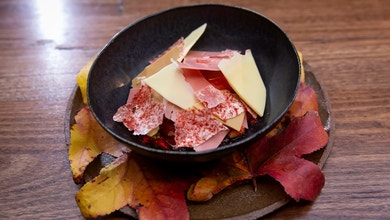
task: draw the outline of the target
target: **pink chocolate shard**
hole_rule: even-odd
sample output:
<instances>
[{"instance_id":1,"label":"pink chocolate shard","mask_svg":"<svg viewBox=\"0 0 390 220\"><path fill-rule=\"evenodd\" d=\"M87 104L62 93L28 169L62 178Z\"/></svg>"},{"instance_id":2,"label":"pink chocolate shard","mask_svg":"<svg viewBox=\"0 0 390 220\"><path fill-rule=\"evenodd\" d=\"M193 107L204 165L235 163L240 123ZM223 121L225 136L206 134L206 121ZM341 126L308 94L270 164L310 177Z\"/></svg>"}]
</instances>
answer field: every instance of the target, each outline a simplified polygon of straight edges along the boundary
<instances>
[{"instance_id":1,"label":"pink chocolate shard","mask_svg":"<svg viewBox=\"0 0 390 220\"><path fill-rule=\"evenodd\" d=\"M207 108L202 110L196 109L191 110L183 110L177 113L177 117L175 123L175 137L176 147L195 147L203 143L221 131L227 130L229 129L219 121L214 118Z\"/></svg>"},{"instance_id":2,"label":"pink chocolate shard","mask_svg":"<svg viewBox=\"0 0 390 220\"><path fill-rule=\"evenodd\" d=\"M183 69L183 74L185 78L185 79L191 86L194 92L195 97L209 108L213 108L222 103L225 102L225 97L222 91L217 89L207 81L199 70L189 69Z\"/></svg>"},{"instance_id":3,"label":"pink chocolate shard","mask_svg":"<svg viewBox=\"0 0 390 220\"><path fill-rule=\"evenodd\" d=\"M233 118L244 112L245 112L245 107L242 103L239 98L237 98L230 92L226 90L222 91L225 97L225 101L217 106L210 111L214 112L212 113L225 122L228 118L229 119Z\"/></svg>"},{"instance_id":4,"label":"pink chocolate shard","mask_svg":"<svg viewBox=\"0 0 390 220\"><path fill-rule=\"evenodd\" d=\"M139 89L140 88L131 88L129 92L128 98L126 103L128 103L132 102L133 99L135 94L138 93Z\"/></svg>"},{"instance_id":5,"label":"pink chocolate shard","mask_svg":"<svg viewBox=\"0 0 390 220\"><path fill-rule=\"evenodd\" d=\"M151 88L146 85L142 85L138 92L135 93L132 98L130 103L128 103L120 107L113 117L113 121L122 122L130 131L134 131L134 135L145 135L153 129L159 126L163 121L164 114L165 110L165 106L160 102L153 100L152 96L152 92Z\"/></svg>"},{"instance_id":6,"label":"pink chocolate shard","mask_svg":"<svg viewBox=\"0 0 390 220\"><path fill-rule=\"evenodd\" d=\"M164 113L166 118L174 122L176 121L177 113L182 110L181 108L177 106L165 99L163 99L163 103L165 106L165 113Z\"/></svg>"},{"instance_id":7,"label":"pink chocolate shard","mask_svg":"<svg viewBox=\"0 0 390 220\"><path fill-rule=\"evenodd\" d=\"M205 142L199 145L194 147L194 149L196 152L209 150L216 149L222 142L226 136L229 132L228 130L225 130L221 131L209 139Z\"/></svg>"},{"instance_id":8,"label":"pink chocolate shard","mask_svg":"<svg viewBox=\"0 0 390 220\"><path fill-rule=\"evenodd\" d=\"M182 63L180 63L180 67L189 69L206 70L219 71L218 63L223 59L225 58L229 58L233 55L234 51L235 50L226 50L217 52L201 51L194 51L192 50L187 54Z\"/></svg>"},{"instance_id":9,"label":"pink chocolate shard","mask_svg":"<svg viewBox=\"0 0 390 220\"><path fill-rule=\"evenodd\" d=\"M204 103L209 108L213 108L218 106L226 102L226 97L223 92L223 91L217 89L210 84L202 89L199 90L194 93L196 98L200 101Z\"/></svg>"}]
</instances>

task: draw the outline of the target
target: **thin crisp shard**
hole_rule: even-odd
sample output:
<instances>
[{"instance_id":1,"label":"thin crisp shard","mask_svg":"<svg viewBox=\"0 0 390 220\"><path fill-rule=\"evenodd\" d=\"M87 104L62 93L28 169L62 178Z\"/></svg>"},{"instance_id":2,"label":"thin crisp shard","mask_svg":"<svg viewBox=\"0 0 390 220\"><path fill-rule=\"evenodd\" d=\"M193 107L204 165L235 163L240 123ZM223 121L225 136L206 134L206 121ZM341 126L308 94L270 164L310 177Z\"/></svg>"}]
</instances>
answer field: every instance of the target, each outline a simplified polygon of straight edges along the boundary
<instances>
[{"instance_id":1,"label":"thin crisp shard","mask_svg":"<svg viewBox=\"0 0 390 220\"><path fill-rule=\"evenodd\" d=\"M228 130L224 130L219 132L203 143L202 143L199 145L194 147L194 150L197 152L201 151L212 150L218 147L223 141L226 136L229 132Z\"/></svg>"},{"instance_id":2,"label":"thin crisp shard","mask_svg":"<svg viewBox=\"0 0 390 220\"><path fill-rule=\"evenodd\" d=\"M187 54L195 44L205 31L207 26L207 23L205 23L199 27L191 32L184 40L184 47L183 51L181 55L177 60L177 61L181 62Z\"/></svg>"},{"instance_id":3,"label":"thin crisp shard","mask_svg":"<svg viewBox=\"0 0 390 220\"><path fill-rule=\"evenodd\" d=\"M185 38L181 38L176 42L169 48L157 57L156 59L152 60L150 64L144 68L144 70L135 77L132 81L132 87L137 88L141 86L141 81L146 78L150 77L162 69L166 66L170 64L172 59L177 61L181 61L187 54L200 37L204 32L207 26L206 22L198 28L193 31Z\"/></svg>"},{"instance_id":4,"label":"thin crisp shard","mask_svg":"<svg viewBox=\"0 0 390 220\"><path fill-rule=\"evenodd\" d=\"M134 94L131 102L123 106L121 106L113 117L113 121L122 122L130 131L134 131L134 135L146 135L161 124L163 120L165 110L165 106L161 102L153 100L151 88L145 85L142 85L138 92Z\"/></svg>"},{"instance_id":5,"label":"thin crisp shard","mask_svg":"<svg viewBox=\"0 0 390 220\"><path fill-rule=\"evenodd\" d=\"M187 69L183 69L183 75L185 78L186 82L188 82L192 89L195 96L200 102L204 103L205 107L209 108L213 108L222 103L226 101L225 95L224 95L223 91L217 89L212 85L208 82L199 70Z\"/></svg>"},{"instance_id":6,"label":"thin crisp shard","mask_svg":"<svg viewBox=\"0 0 390 220\"><path fill-rule=\"evenodd\" d=\"M255 61L252 55L251 50L247 49L245 55L238 54L240 53L235 53L233 57L229 59L224 59L220 61L218 65L222 72L233 89L239 95L241 99L245 101L247 105L253 109L259 116L263 116L265 108L266 98L266 89Z\"/></svg>"},{"instance_id":7,"label":"thin crisp shard","mask_svg":"<svg viewBox=\"0 0 390 220\"><path fill-rule=\"evenodd\" d=\"M132 88L137 88L141 86L141 84L142 80L148 77L153 75L163 68L171 63L171 59L178 59L181 55L183 52L184 42L183 38L180 38L179 40L155 59L147 66L145 67L143 71L136 76L132 81Z\"/></svg>"},{"instance_id":8,"label":"thin crisp shard","mask_svg":"<svg viewBox=\"0 0 390 220\"><path fill-rule=\"evenodd\" d=\"M197 99L205 104L207 108L214 108L226 102L226 97L223 92L223 91L217 89L210 84L210 85L207 86L195 92L195 95Z\"/></svg>"},{"instance_id":9,"label":"thin crisp shard","mask_svg":"<svg viewBox=\"0 0 390 220\"><path fill-rule=\"evenodd\" d=\"M175 137L176 147L194 147L199 145L203 143L221 131L227 130L229 129L211 115L208 109L198 110L200 109L194 109L192 110L183 110L177 113L177 117L175 123Z\"/></svg>"},{"instance_id":10,"label":"thin crisp shard","mask_svg":"<svg viewBox=\"0 0 390 220\"><path fill-rule=\"evenodd\" d=\"M194 107L198 102L196 98L193 93L191 86L186 82L184 77L180 69L173 63L171 63L162 69L152 76L149 77L143 81L155 91L170 102L178 106L183 109L190 109Z\"/></svg>"},{"instance_id":11,"label":"thin crisp shard","mask_svg":"<svg viewBox=\"0 0 390 220\"><path fill-rule=\"evenodd\" d=\"M220 71L218 65L221 60L230 58L233 56L234 52L238 52L239 51L230 50L227 50L218 52L202 51L190 51L184 59L182 63L178 63L180 68L190 69L201 70L216 71Z\"/></svg>"},{"instance_id":12,"label":"thin crisp shard","mask_svg":"<svg viewBox=\"0 0 390 220\"><path fill-rule=\"evenodd\" d=\"M241 114L245 112L245 107L239 99L230 92L226 90L225 89L222 93L224 97L225 101L220 103L216 107L211 109L214 115L215 115L220 119L224 121L234 118Z\"/></svg>"}]
</instances>

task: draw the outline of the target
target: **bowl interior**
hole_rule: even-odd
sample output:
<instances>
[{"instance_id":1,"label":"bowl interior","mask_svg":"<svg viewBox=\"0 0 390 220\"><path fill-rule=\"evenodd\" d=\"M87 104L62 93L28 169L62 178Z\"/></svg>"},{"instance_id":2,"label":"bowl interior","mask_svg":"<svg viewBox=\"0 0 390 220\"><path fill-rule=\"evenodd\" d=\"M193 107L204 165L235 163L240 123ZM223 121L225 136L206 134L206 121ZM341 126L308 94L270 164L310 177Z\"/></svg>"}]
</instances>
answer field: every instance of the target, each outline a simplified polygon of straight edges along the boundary
<instances>
[{"instance_id":1,"label":"bowl interior","mask_svg":"<svg viewBox=\"0 0 390 220\"><path fill-rule=\"evenodd\" d=\"M255 12L240 8L221 5L197 5L170 9L147 17L128 26L116 35L112 39L103 49L97 57L90 71L87 86L87 93L90 108L98 121L107 131L120 140L128 144L132 150L149 157L173 161L186 161L193 162L206 161L220 157L239 147L244 147L269 131L282 117L294 99L299 83L300 68L299 61L295 48L284 32L274 23L265 17ZM112 117L120 106L125 104L131 84L131 80L152 60L164 51L181 37L184 37L204 23L208 23L207 29L193 48L197 50L216 51L231 49L242 51L246 49L251 49L267 90L267 96L265 112L264 116L249 128L245 137L229 145L221 146L213 151L197 152L168 151L151 148L142 144L138 137L134 136L120 123L114 122Z\"/></svg>"}]
</instances>

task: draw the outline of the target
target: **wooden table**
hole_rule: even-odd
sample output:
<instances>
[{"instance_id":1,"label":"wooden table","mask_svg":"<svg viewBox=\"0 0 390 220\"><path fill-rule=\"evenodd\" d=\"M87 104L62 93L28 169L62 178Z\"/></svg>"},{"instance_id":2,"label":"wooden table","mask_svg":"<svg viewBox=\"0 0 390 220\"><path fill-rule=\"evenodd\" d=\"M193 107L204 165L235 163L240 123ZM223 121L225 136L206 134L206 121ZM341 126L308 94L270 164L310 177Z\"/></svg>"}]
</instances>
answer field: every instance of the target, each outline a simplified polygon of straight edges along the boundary
<instances>
[{"instance_id":1,"label":"wooden table","mask_svg":"<svg viewBox=\"0 0 390 220\"><path fill-rule=\"evenodd\" d=\"M149 14L174 6L210 2L203 0L194 1L126 0L82 0L45 1L35 0L1 0L0 5L0 214L0 219L83 219L73 197L80 187L73 183L68 160L64 131L65 112L68 100L75 85L75 78L80 68L96 54L114 34L127 25ZM286 31L300 51L327 92L336 121L335 143L324 169L326 184L316 202L294 202L267 216L267 218L324 219L354 219L359 218L390 219L390 2L386 0L354 0L300 1L230 0L222 3L245 7L263 14L275 21Z\"/></svg>"}]
</instances>

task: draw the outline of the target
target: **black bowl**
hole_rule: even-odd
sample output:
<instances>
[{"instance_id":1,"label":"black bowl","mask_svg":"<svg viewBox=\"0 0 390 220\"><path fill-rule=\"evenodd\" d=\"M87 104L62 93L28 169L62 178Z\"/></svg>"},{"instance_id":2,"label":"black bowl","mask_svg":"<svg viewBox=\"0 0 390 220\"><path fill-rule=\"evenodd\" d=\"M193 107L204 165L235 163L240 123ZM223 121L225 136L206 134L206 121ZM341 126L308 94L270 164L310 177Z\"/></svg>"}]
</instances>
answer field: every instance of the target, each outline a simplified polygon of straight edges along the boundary
<instances>
[{"instance_id":1,"label":"black bowl","mask_svg":"<svg viewBox=\"0 0 390 220\"><path fill-rule=\"evenodd\" d=\"M223 5L207 4L172 8L149 16L128 26L114 36L98 55L90 71L87 86L87 93L90 108L98 122L110 133L118 139L128 144L132 151L148 157L177 162L202 162L219 158L233 151L242 149L262 137L275 126L288 109L294 99L299 85L300 69L300 62L295 47L284 31L273 22L259 13L241 8ZM244 137L230 144L223 145L214 150L199 152L170 151L151 148L142 143L139 137L135 136L121 123L113 121L113 116L119 107L125 104L131 84L131 80L152 60L168 48L181 37L185 37L192 31L206 22L208 28L192 49L211 51L221 51L227 49L243 51L251 49L267 90L266 106L264 116L249 128Z\"/></svg>"}]
</instances>

